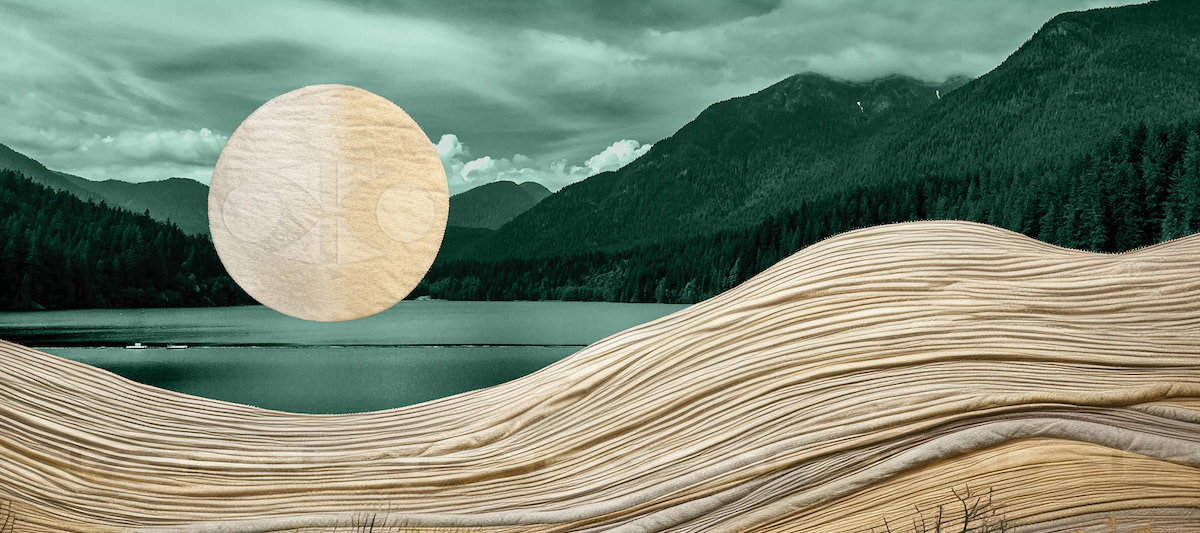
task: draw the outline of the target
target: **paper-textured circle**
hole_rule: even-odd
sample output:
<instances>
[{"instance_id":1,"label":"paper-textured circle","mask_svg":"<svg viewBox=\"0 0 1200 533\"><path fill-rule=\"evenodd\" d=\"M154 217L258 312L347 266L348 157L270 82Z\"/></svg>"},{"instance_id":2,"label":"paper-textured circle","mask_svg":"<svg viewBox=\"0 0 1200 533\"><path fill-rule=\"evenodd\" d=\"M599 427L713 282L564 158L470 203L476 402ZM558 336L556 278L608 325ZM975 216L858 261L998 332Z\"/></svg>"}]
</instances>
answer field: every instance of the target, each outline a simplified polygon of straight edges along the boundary
<instances>
[{"instance_id":1,"label":"paper-textured circle","mask_svg":"<svg viewBox=\"0 0 1200 533\"><path fill-rule=\"evenodd\" d=\"M256 300L280 312L307 320L342 321L365 317L387 309L411 292L432 264L443 238L448 212L448 187L442 164L431 141L405 111L383 98L359 88L341 85L308 86L274 98L252 113L230 137L216 163L209 195L210 232L219 257L234 280Z\"/></svg>"}]
</instances>

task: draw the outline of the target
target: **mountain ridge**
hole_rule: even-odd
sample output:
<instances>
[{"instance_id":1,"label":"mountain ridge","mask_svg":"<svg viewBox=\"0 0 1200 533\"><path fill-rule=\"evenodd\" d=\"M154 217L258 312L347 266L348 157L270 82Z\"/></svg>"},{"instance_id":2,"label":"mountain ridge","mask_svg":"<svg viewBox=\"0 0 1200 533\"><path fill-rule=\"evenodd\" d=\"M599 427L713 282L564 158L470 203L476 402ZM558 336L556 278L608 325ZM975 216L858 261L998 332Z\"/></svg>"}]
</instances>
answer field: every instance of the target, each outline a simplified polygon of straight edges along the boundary
<instances>
[{"instance_id":1,"label":"mountain ridge","mask_svg":"<svg viewBox=\"0 0 1200 533\"><path fill-rule=\"evenodd\" d=\"M547 188L535 182L524 182L519 184L511 181L498 181L481 185L450 197L450 213L447 225L472 228L497 229L517 216L526 211L551 194Z\"/></svg>"},{"instance_id":2,"label":"mountain ridge","mask_svg":"<svg viewBox=\"0 0 1200 533\"><path fill-rule=\"evenodd\" d=\"M159 221L173 223L189 234L208 235L208 186L193 179L176 177L136 183L113 179L97 181L49 169L36 160L0 143L0 169L15 170L36 183L58 190L65 191L85 201L100 203L138 213L149 211L151 217ZM482 185L451 197L448 226L478 229L495 230L553 193L537 182L522 182L501 181ZM456 242L472 242L488 232L463 231L470 239L454 239L450 246L457 250Z\"/></svg>"},{"instance_id":3,"label":"mountain ridge","mask_svg":"<svg viewBox=\"0 0 1200 533\"><path fill-rule=\"evenodd\" d=\"M97 181L49 169L44 164L0 143L0 169L15 170L36 183L58 190L68 192L82 200L121 208L137 213L150 212L151 218L163 222L173 223L188 234L199 235L208 233L207 210L207 186L193 179L174 177L153 181L136 183L113 179Z\"/></svg>"},{"instance_id":4,"label":"mountain ridge","mask_svg":"<svg viewBox=\"0 0 1200 533\"><path fill-rule=\"evenodd\" d=\"M825 153L830 147L854 145L867 134L903 118L949 94L962 83L961 77L933 83L902 75L890 75L862 82L851 82L812 72L796 74L752 94L714 103L671 136L656 143L650 151L619 170L603 173L566 187L499 229L497 233L469 251L482 258L545 255L567 252L625 247L700 233L716 221L722 224L758 221L763 214L754 201L754 190L776 176L766 172L752 180L726 179L729 173L744 170L753 157L763 157L776 162L787 160L787 164L813 174L823 173L830 162ZM788 143L775 145L776 153L764 154L757 151L758 140L801 119L807 125ZM629 235L612 246L604 239ZM747 104L764 100L771 105L764 107ZM734 128L724 127L732 120Z\"/></svg>"},{"instance_id":5,"label":"mountain ridge","mask_svg":"<svg viewBox=\"0 0 1200 533\"><path fill-rule=\"evenodd\" d=\"M570 186L518 217L464 254L484 260L553 256L597 250L611 253L667 240L748 226L815 196L891 180L993 172L1038 172L1065 164L1126 124L1143 120L1151 124L1200 116L1195 104L1200 98L1200 3L1164 0L1154 3L1065 13L1055 16L993 70L892 121L879 121L865 136L846 115L860 100L869 111L871 98L853 98L843 90L827 109L814 111L817 121L789 122L787 88L800 86L791 102L802 108L804 95L829 95L837 81L812 75L795 75L756 93L714 104L629 166ZM889 76L875 81L887 88Z\"/></svg>"}]
</instances>

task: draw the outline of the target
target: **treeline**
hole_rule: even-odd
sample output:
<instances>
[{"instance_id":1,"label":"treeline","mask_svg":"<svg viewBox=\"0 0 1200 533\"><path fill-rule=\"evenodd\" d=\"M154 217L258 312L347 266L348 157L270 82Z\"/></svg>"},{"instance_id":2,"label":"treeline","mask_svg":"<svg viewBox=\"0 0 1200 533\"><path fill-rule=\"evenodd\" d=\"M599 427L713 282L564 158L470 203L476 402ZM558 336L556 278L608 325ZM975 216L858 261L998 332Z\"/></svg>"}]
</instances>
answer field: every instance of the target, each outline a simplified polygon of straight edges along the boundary
<instances>
[{"instance_id":1,"label":"treeline","mask_svg":"<svg viewBox=\"0 0 1200 533\"><path fill-rule=\"evenodd\" d=\"M1003 227L1047 242L1078 249L1111 252L1127 250L1200 231L1200 123L1188 122L1150 129L1144 124L1123 128L1119 134L1067 165L1050 165L1017 174L988 173L894 181L866 186L806 201L751 228L617 252L489 262L462 260L435 265L419 289L435 298L459 300L578 300L691 303L713 296L745 280L800 249L835 234L867 226L916 220L953 219L976 221Z\"/></svg>"},{"instance_id":2,"label":"treeline","mask_svg":"<svg viewBox=\"0 0 1200 533\"><path fill-rule=\"evenodd\" d=\"M187 235L176 226L153 221L148 214L138 214L81 200L68 193L53 190L32 182L13 170L0 170L0 309L204 306L254 303L227 275L208 237Z\"/></svg>"}]
</instances>

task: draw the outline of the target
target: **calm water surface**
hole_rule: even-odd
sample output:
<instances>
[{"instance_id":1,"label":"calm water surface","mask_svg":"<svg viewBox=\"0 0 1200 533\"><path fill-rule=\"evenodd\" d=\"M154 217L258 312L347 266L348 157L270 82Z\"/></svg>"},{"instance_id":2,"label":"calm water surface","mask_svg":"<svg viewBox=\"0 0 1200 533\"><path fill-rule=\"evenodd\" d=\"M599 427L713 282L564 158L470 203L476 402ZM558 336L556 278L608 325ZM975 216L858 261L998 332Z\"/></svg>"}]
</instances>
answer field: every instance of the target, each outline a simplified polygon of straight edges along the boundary
<instances>
[{"instance_id":1,"label":"calm water surface","mask_svg":"<svg viewBox=\"0 0 1200 533\"><path fill-rule=\"evenodd\" d=\"M59 311L0 313L0 337L105 369L138 381L185 393L280 410L319 413L357 412L402 406L501 383L531 373L613 333L684 308L680 305L573 302L473 302L405 301L383 313L357 321L338 323L315 323L292 318L263 307ZM133 351L121 347L139 341L152 347ZM188 350L167 350L165 344L187 344Z\"/></svg>"}]
</instances>

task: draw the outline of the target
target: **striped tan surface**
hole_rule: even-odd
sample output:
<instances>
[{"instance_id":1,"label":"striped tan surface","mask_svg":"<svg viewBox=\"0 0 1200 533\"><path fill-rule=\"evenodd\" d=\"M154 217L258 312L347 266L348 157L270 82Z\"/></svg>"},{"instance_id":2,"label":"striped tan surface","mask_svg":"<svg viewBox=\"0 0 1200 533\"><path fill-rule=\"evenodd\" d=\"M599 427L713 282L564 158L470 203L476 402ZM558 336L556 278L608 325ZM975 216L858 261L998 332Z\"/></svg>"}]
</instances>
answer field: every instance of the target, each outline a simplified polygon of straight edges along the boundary
<instances>
[{"instance_id":1,"label":"striped tan surface","mask_svg":"<svg viewBox=\"0 0 1200 533\"><path fill-rule=\"evenodd\" d=\"M378 525L499 531L754 531L851 532L910 517L914 508L952 502L951 489L989 489L1009 519L1033 531L1200 531L1200 235L1117 256L1059 249L997 228L968 223L929 222L878 227L844 234L803 250L733 290L664 318L615 334L542 371L500 386L388 411L343 415L294 415L198 398L139 385L96 369L8 343L0 344L0 495L11 500L18 531L333 531L374 515Z\"/></svg>"}]
</instances>

